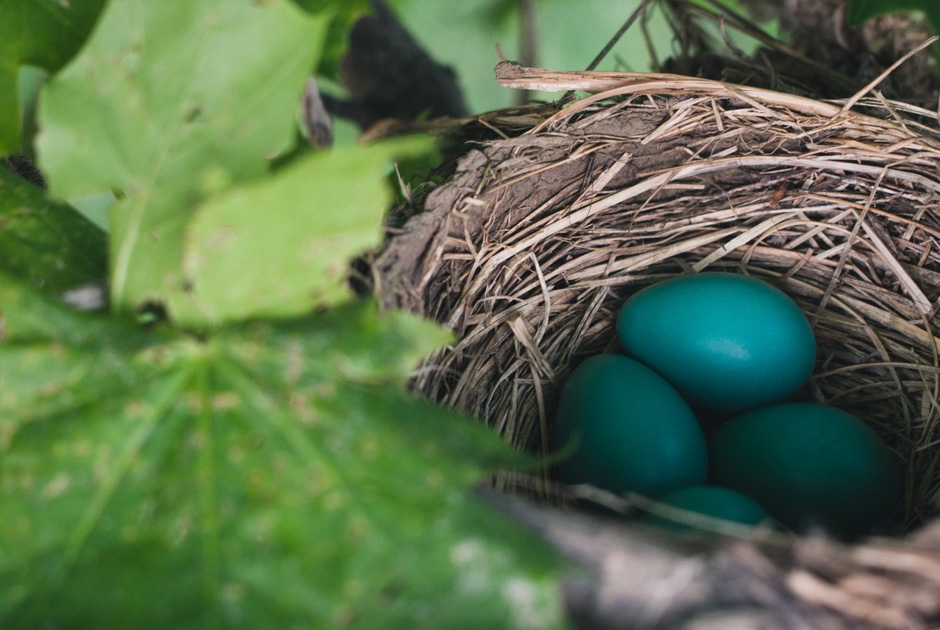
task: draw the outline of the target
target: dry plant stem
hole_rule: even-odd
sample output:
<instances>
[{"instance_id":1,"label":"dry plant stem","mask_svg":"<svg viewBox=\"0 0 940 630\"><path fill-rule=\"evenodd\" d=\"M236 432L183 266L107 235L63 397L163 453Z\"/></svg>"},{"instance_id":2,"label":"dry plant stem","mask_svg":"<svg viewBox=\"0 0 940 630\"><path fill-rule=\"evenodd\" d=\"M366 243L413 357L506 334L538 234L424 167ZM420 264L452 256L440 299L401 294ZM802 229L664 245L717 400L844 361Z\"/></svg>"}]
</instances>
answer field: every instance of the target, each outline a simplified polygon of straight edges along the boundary
<instances>
[{"instance_id":1,"label":"dry plant stem","mask_svg":"<svg viewBox=\"0 0 940 630\"><path fill-rule=\"evenodd\" d=\"M413 382L417 391L489 422L517 446L539 453L550 451L553 408L567 373L580 358L617 349L612 322L619 307L632 292L666 277L708 269L729 270L766 279L793 297L814 324L820 360L804 398L845 408L870 423L903 463L907 492L899 530L936 517L940 467L940 140L911 123L901 105L887 102L881 118L802 97L687 77L625 73L552 73L503 63L497 71L507 85L542 89L599 91L560 110L545 109L524 136L482 144L457 163L455 176L424 199L425 212L415 217L377 256L372 267L376 290L386 307L402 307L446 324L457 333L458 343L429 359ZM543 479L537 493L549 490L549 479Z\"/></svg>"},{"instance_id":2,"label":"dry plant stem","mask_svg":"<svg viewBox=\"0 0 940 630\"><path fill-rule=\"evenodd\" d=\"M496 77L502 86L518 89L534 89L551 92L578 90L598 93L577 103L583 107L608 98L630 94L652 94L675 91L751 98L754 102L792 109L802 113L833 117L839 113L839 108L829 104L800 96L745 86L734 86L706 79L659 73L642 73L554 71L523 67L511 62L504 61L496 66Z\"/></svg>"}]
</instances>

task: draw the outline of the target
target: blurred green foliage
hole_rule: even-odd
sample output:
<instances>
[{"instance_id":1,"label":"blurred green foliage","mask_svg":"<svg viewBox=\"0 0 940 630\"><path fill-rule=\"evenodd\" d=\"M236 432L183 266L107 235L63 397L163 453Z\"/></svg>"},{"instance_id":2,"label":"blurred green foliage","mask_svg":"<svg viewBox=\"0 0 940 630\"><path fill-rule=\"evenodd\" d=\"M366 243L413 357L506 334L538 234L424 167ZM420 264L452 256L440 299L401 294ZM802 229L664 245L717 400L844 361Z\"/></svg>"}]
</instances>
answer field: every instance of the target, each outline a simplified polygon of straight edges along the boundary
<instances>
[{"instance_id":1,"label":"blurred green foliage","mask_svg":"<svg viewBox=\"0 0 940 630\"><path fill-rule=\"evenodd\" d=\"M493 69L502 58L518 60L520 47L521 0L466 0L458 3L435 0L401 0L399 15L415 36L438 60L455 68L471 112L478 112L512 105L516 96L514 91L496 84ZM559 70L584 70L639 5L639 0L584 0L577 2L562 0L535 0L538 66ZM632 26L598 68L599 70L648 71L677 51L674 32L660 4L652 2L645 16ZM753 49L756 43L728 29L735 44L745 50ZM723 4L743 15L748 13L738 0L723 0ZM775 24L767 24L768 31L776 32ZM713 9L711 4L701 0L698 4ZM546 94L541 98L550 99L558 96ZM721 40L715 28L716 42Z\"/></svg>"},{"instance_id":2,"label":"blurred green foliage","mask_svg":"<svg viewBox=\"0 0 940 630\"><path fill-rule=\"evenodd\" d=\"M489 428L410 394L404 386L420 359L452 339L448 330L407 313L382 312L374 301L355 298L344 280L350 258L382 242L382 216L393 197L388 181L395 156L429 154L429 141L291 152L297 142L297 109L304 86L330 42L326 23L350 23L365 3L306 2L303 10L285 0L110 0L87 42L64 68L33 76L30 95L39 87L37 152L48 191L29 184L0 163L0 628L358 628L362 630L457 628L564 629L559 583L560 562L538 539L484 506L473 489L496 468L532 465ZM62 291L107 277L112 312L81 313L60 301ZM103 198L112 193L118 200L109 211L107 235L59 199ZM40 48L55 44L42 30Z\"/></svg>"},{"instance_id":3,"label":"blurred green foliage","mask_svg":"<svg viewBox=\"0 0 940 630\"><path fill-rule=\"evenodd\" d=\"M516 97L515 92L496 84L493 69L502 58L518 60L520 44L520 3L516 0L468 0L457 3L437 0L403 0L399 16L416 37L439 61L455 68L470 111L478 112L512 105ZM585 0L576 3L565 0L538 0L536 4L538 66L561 70L584 70L639 4L636 0ZM650 56L646 41L637 26L625 36L599 69L642 71L650 68ZM649 27L655 49L662 55L669 51L672 38L662 14L657 10L652 13Z\"/></svg>"},{"instance_id":4,"label":"blurred green foliage","mask_svg":"<svg viewBox=\"0 0 940 630\"><path fill-rule=\"evenodd\" d=\"M898 11L918 11L924 14L934 35L940 34L940 1L936 0L850 0L848 14L850 25L859 26L868 19L880 15ZM940 73L940 42L934 43L934 49L937 60L937 68Z\"/></svg>"},{"instance_id":5,"label":"blurred green foliage","mask_svg":"<svg viewBox=\"0 0 940 630\"><path fill-rule=\"evenodd\" d=\"M52 72L66 64L84 42L102 10L105 0L71 0L67 2L51 2L47 0L0 0L0 155L19 151L24 144L21 137L23 123L19 89L19 74L21 66L28 64Z\"/></svg>"}]
</instances>

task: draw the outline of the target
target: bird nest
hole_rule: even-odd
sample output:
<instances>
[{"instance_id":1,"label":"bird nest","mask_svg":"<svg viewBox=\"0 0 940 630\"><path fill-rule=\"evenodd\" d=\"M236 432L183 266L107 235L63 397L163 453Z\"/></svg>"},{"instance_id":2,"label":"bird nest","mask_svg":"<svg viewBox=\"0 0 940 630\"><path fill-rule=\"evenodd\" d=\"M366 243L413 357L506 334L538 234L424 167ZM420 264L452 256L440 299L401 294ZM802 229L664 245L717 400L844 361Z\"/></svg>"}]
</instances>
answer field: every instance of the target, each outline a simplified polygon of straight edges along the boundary
<instances>
[{"instance_id":1,"label":"bird nest","mask_svg":"<svg viewBox=\"0 0 940 630\"><path fill-rule=\"evenodd\" d=\"M888 103L868 103L886 116L865 115L849 108L774 92L676 76L586 74L575 87L603 90L563 108L521 136L485 143L461 158L451 179L425 197L424 211L410 220L373 261L377 291L386 307L402 308L441 322L456 332L459 341L429 359L415 377L414 390L487 422L522 449L548 453L554 404L570 367L581 357L615 349L614 316L627 297L647 285L672 276L710 270L736 271L766 280L791 295L810 319L818 344L818 363L804 397L848 410L871 424L905 466L906 507L903 519L908 526L934 515L940 472L940 319L940 141L934 129L902 115ZM503 66L502 73L525 74L519 67Z\"/></svg>"},{"instance_id":2,"label":"bird nest","mask_svg":"<svg viewBox=\"0 0 940 630\"><path fill-rule=\"evenodd\" d=\"M539 454L550 453L553 415L559 391L573 365L586 356L616 350L615 315L629 295L664 278L710 270L733 271L766 280L793 298L811 322L818 345L817 366L801 397L849 410L874 428L902 464L905 496L896 531L909 531L936 518L940 468L940 144L935 113L881 99L857 97L842 103L822 102L778 92L680 76L620 73L549 73L503 63L497 70L504 84L533 89L584 90L591 94L536 117L523 134L477 144L458 161L451 176L422 199L419 210L370 260L374 289L386 308L401 308L438 321L456 332L456 342L427 359L414 377L413 390L491 424L517 447ZM934 593L939 584L940 561L931 567Z\"/></svg>"}]
</instances>

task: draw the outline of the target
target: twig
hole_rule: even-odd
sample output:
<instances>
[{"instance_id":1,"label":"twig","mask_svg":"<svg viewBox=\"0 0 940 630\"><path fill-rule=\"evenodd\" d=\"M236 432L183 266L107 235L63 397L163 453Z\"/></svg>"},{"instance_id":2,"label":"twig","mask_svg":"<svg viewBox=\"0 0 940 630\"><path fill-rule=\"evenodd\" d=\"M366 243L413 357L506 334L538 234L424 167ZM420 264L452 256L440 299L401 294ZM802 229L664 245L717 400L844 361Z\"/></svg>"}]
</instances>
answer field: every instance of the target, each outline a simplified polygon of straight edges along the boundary
<instances>
[{"instance_id":1,"label":"twig","mask_svg":"<svg viewBox=\"0 0 940 630\"><path fill-rule=\"evenodd\" d=\"M520 36L520 60L524 65L537 66L537 25L535 0L520 0L521 15ZM526 90L517 93L516 101L519 106L528 102L531 95L530 91Z\"/></svg>"},{"instance_id":2,"label":"twig","mask_svg":"<svg viewBox=\"0 0 940 630\"><path fill-rule=\"evenodd\" d=\"M741 32L753 38L762 44L810 67L847 88L854 89L855 87L848 78L827 66L807 57L795 49L781 42L764 31L761 27L745 17L714 0L706 0L718 10L713 11L687 0L681 0L690 10L695 11L716 21L722 14L730 19Z\"/></svg>"},{"instance_id":3,"label":"twig","mask_svg":"<svg viewBox=\"0 0 940 630\"><path fill-rule=\"evenodd\" d=\"M940 40L939 36L933 36L923 42L896 61L889 67L850 98L844 105L840 113L844 113L851 109L862 98L872 90L900 66L916 54L927 48L935 42Z\"/></svg>"},{"instance_id":4,"label":"twig","mask_svg":"<svg viewBox=\"0 0 940 630\"><path fill-rule=\"evenodd\" d=\"M643 0L640 4L600 52L585 69L589 71L596 69L597 67L609 53L625 33L645 10L652 0Z\"/></svg>"}]
</instances>

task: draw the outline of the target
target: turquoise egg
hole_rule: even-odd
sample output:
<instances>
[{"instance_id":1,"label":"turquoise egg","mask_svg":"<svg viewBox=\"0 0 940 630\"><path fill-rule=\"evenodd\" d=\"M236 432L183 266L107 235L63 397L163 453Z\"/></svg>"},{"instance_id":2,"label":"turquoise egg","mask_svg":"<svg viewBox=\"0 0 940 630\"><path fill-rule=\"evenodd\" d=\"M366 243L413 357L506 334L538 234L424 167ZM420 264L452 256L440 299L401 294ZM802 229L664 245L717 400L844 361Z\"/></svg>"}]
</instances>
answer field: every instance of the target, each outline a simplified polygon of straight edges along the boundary
<instances>
[{"instance_id":1,"label":"turquoise egg","mask_svg":"<svg viewBox=\"0 0 940 630\"><path fill-rule=\"evenodd\" d=\"M665 505L716 518L748 525L757 525L770 519L767 511L751 498L729 488L717 486L694 486L678 490L661 497L658 501ZM692 524L688 519L673 519L663 514L657 514L650 512L644 517L646 521L678 530L692 529Z\"/></svg>"},{"instance_id":2,"label":"turquoise egg","mask_svg":"<svg viewBox=\"0 0 940 630\"><path fill-rule=\"evenodd\" d=\"M589 483L614 492L630 491L655 498L683 487L703 484L707 473L707 448L704 437L692 411L676 390L651 369L628 357L609 354L589 357L572 371L562 391L555 420L554 445L564 458L556 468L557 478L570 483Z\"/></svg>"},{"instance_id":3,"label":"turquoise egg","mask_svg":"<svg viewBox=\"0 0 940 630\"><path fill-rule=\"evenodd\" d=\"M820 526L839 536L852 537L870 532L887 522L897 507L901 493L900 478L892 455L873 430L860 419L841 409L812 403L787 403L754 410L733 418L717 430L710 440L710 458L714 483L732 488L755 499L774 517L792 529L801 530L814 526Z\"/></svg>"},{"instance_id":4,"label":"turquoise egg","mask_svg":"<svg viewBox=\"0 0 940 630\"><path fill-rule=\"evenodd\" d=\"M709 272L676 277L642 289L627 300L618 315L617 330L626 353L657 371L678 390L692 406L711 411L734 413L784 400L799 390L810 377L816 358L815 340L810 325L799 307L785 294L768 283L741 274Z\"/></svg>"}]
</instances>

